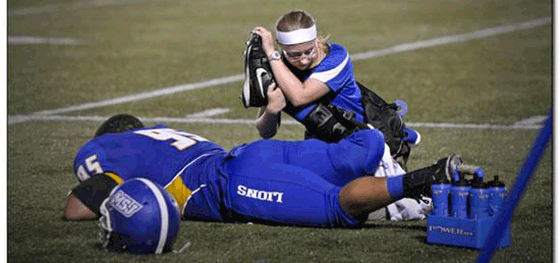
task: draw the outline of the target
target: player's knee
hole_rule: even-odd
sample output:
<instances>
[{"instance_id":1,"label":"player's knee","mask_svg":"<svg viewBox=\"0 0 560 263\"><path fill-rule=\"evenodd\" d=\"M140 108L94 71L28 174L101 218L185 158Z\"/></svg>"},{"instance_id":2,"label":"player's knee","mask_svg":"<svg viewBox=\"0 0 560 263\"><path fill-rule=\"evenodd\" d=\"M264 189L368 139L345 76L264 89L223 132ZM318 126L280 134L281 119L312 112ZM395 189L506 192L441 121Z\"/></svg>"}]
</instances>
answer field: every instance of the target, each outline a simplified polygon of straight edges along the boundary
<instances>
[{"instance_id":1,"label":"player's knee","mask_svg":"<svg viewBox=\"0 0 560 263\"><path fill-rule=\"evenodd\" d=\"M347 184L340 190L339 197L342 208L348 213L354 217L358 217L364 214L367 209L370 205L371 197L374 194L370 186L369 178L363 177Z\"/></svg>"},{"instance_id":2,"label":"player's knee","mask_svg":"<svg viewBox=\"0 0 560 263\"><path fill-rule=\"evenodd\" d=\"M384 151L385 142L383 134L377 129L371 130L365 130L364 138L365 144L364 143L365 152L364 156L366 161L364 161L367 165L367 171L375 171L379 164L383 155Z\"/></svg>"},{"instance_id":3,"label":"player's knee","mask_svg":"<svg viewBox=\"0 0 560 263\"><path fill-rule=\"evenodd\" d=\"M342 208L347 212L355 217L359 217L372 212L391 203L392 199L386 189L386 180L383 178L377 178L368 176L357 179L347 184L340 190L339 197Z\"/></svg>"},{"instance_id":4,"label":"player's knee","mask_svg":"<svg viewBox=\"0 0 560 263\"><path fill-rule=\"evenodd\" d=\"M377 168L382 158L385 144L383 134L377 130L361 130L352 134L339 143L331 146L332 147L330 156L334 159L335 165L340 170L351 170L354 178L360 177L374 172ZM348 173L344 173L348 176Z\"/></svg>"}]
</instances>

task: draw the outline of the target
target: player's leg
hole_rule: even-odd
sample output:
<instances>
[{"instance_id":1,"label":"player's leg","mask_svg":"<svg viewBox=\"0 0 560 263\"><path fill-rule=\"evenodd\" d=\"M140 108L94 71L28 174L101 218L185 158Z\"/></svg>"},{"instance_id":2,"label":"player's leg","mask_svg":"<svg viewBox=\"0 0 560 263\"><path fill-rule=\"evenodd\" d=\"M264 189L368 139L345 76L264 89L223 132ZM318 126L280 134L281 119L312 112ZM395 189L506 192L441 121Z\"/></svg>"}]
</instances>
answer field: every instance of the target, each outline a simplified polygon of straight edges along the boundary
<instances>
[{"instance_id":1,"label":"player's leg","mask_svg":"<svg viewBox=\"0 0 560 263\"><path fill-rule=\"evenodd\" d=\"M303 141L287 141L265 140L258 141L247 145L243 147L239 154L253 162L284 163L304 168L324 178L333 184L341 186L359 177L373 173L377 168L383 154L385 143L381 132L374 130L363 130L354 133L346 138L336 143L328 143L314 139Z\"/></svg>"},{"instance_id":2,"label":"player's leg","mask_svg":"<svg viewBox=\"0 0 560 263\"><path fill-rule=\"evenodd\" d=\"M316 175L310 171L296 166L282 164L257 162L252 164L248 159L240 157L229 159L222 170L226 175L227 184L223 190L223 203L229 219L235 221L310 226L333 227L347 227L356 226L365 221L369 213L374 211L404 197L417 197L428 194L434 175L441 176L448 176L457 162L455 156L446 158L430 167L403 175L389 178L379 178L367 176L358 178L341 188Z\"/></svg>"},{"instance_id":3,"label":"player's leg","mask_svg":"<svg viewBox=\"0 0 560 263\"><path fill-rule=\"evenodd\" d=\"M342 208L351 215L357 217L369 215L370 213L386 206L394 201L403 197L405 195L399 194L392 197L387 187L387 178L381 178L369 176L365 176L354 180L343 187L340 192L339 198Z\"/></svg>"},{"instance_id":4,"label":"player's leg","mask_svg":"<svg viewBox=\"0 0 560 263\"><path fill-rule=\"evenodd\" d=\"M317 145L318 140L311 140L303 141L291 147L287 148L286 162L290 164L306 168L311 170L336 185L341 186L359 177L372 174L377 168L383 155L385 143L383 135L379 130L360 130L352 134L336 143L326 143Z\"/></svg>"},{"instance_id":5,"label":"player's leg","mask_svg":"<svg viewBox=\"0 0 560 263\"><path fill-rule=\"evenodd\" d=\"M295 166L283 164L276 164L256 163L251 166L241 165L243 160L239 162L234 158L225 165L224 170L227 175L227 186L223 192L224 206L230 221L261 223L277 225L290 225L324 227L346 227L357 226L367 218L354 218L342 209L341 204L338 199L340 187L334 185L308 170Z\"/></svg>"},{"instance_id":6,"label":"player's leg","mask_svg":"<svg viewBox=\"0 0 560 263\"><path fill-rule=\"evenodd\" d=\"M456 155L452 155L448 157L441 159L433 165L402 175L381 178L373 177L362 177L355 180L342 187L339 198L343 209L351 215L355 217L366 215L393 202L406 197L413 198L418 198L431 195L431 186L433 182L443 178L450 180L452 175L456 172L458 165L462 164L462 160Z\"/></svg>"},{"instance_id":7,"label":"player's leg","mask_svg":"<svg viewBox=\"0 0 560 263\"><path fill-rule=\"evenodd\" d=\"M376 211L369 215L369 219L389 219L393 221L416 220L420 220L426 218L426 214L431 210L430 197L423 197L424 201L422 202L409 198L404 198L394 202L387 206ZM393 177L406 174L406 171L401 166L391 155L389 147L386 143L384 154L379 166L373 175L375 177Z\"/></svg>"}]
</instances>

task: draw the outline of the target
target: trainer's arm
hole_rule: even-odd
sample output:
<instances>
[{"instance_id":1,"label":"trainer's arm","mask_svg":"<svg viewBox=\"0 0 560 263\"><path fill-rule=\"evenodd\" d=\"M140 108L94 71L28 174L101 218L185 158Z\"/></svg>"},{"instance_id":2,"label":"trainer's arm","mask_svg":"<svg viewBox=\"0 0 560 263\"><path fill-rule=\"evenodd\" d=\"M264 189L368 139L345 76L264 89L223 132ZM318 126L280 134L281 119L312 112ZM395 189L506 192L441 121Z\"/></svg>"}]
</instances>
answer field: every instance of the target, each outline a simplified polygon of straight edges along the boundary
<instances>
[{"instance_id":1,"label":"trainer's arm","mask_svg":"<svg viewBox=\"0 0 560 263\"><path fill-rule=\"evenodd\" d=\"M273 137L277 132L277 130L280 125L280 119L282 109L286 106L286 102L283 94L281 90L276 88L276 86L273 82L268 88L267 92L268 102L267 106L264 106L260 108L257 116L256 125L257 128L261 137L267 139Z\"/></svg>"},{"instance_id":2,"label":"trainer's arm","mask_svg":"<svg viewBox=\"0 0 560 263\"><path fill-rule=\"evenodd\" d=\"M324 83L314 78L310 78L302 83L287 67L282 60L272 60L270 64L276 80L280 88L288 100L296 107L304 106L321 98L328 94L330 92L330 88Z\"/></svg>"}]
</instances>

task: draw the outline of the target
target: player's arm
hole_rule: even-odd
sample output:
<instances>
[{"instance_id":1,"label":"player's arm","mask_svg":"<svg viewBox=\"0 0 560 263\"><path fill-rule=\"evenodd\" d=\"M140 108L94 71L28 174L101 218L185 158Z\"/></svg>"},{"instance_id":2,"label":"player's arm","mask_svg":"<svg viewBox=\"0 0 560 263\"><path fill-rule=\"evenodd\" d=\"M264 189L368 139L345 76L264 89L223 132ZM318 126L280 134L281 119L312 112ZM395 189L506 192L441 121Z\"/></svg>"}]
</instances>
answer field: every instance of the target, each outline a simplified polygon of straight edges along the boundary
<instances>
[{"instance_id":1,"label":"player's arm","mask_svg":"<svg viewBox=\"0 0 560 263\"><path fill-rule=\"evenodd\" d=\"M95 175L84 181L79 185L72 189L68 196L64 212L64 219L75 221L97 219L100 215L100 207L102 203L110 194L113 188L123 181L121 178L111 173L104 173Z\"/></svg>"},{"instance_id":2,"label":"player's arm","mask_svg":"<svg viewBox=\"0 0 560 263\"><path fill-rule=\"evenodd\" d=\"M69 220L86 220L95 219L99 216L91 210L79 199L71 191L68 196L65 210L64 215L64 219Z\"/></svg>"}]
</instances>

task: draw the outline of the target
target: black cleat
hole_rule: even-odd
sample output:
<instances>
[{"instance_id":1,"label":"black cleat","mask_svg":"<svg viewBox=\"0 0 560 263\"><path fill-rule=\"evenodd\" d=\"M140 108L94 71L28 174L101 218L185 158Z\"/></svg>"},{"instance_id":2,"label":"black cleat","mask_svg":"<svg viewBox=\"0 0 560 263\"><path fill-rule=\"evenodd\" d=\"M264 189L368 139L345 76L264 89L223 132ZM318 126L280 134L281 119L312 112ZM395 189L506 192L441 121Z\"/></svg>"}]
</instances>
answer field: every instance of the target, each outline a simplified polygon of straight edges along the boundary
<instances>
[{"instance_id":1,"label":"black cleat","mask_svg":"<svg viewBox=\"0 0 560 263\"><path fill-rule=\"evenodd\" d=\"M434 183L451 183L458 180L459 172L458 170L459 166L463 164L463 160L456 154L453 154L448 157L440 159L434 165L435 169L434 173L432 177L432 182L430 185Z\"/></svg>"},{"instance_id":2,"label":"black cleat","mask_svg":"<svg viewBox=\"0 0 560 263\"><path fill-rule=\"evenodd\" d=\"M461 158L455 154L453 154L445 158L440 159L432 165L406 174L403 182L406 189L409 189L405 196L419 201L426 197L431 198L432 193L431 186L438 183L445 183L449 184L454 181L459 175L458 168L463 162Z\"/></svg>"}]
</instances>

